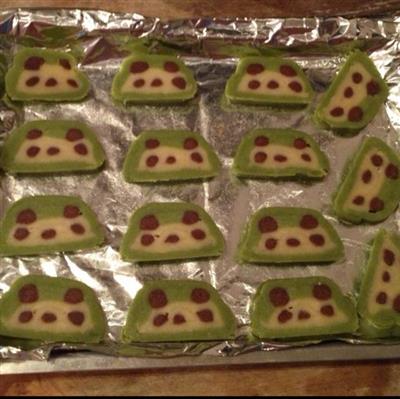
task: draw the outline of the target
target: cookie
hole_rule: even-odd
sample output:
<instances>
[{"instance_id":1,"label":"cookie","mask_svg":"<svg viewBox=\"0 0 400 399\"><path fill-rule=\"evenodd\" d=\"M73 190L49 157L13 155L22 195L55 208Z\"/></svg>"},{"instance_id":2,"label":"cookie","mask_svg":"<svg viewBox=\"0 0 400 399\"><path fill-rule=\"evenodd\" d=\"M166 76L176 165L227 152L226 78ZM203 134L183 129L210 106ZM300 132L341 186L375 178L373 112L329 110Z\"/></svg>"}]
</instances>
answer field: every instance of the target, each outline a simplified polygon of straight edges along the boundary
<instances>
[{"instance_id":1,"label":"cookie","mask_svg":"<svg viewBox=\"0 0 400 399\"><path fill-rule=\"evenodd\" d=\"M22 198L9 207L0 225L0 254L8 256L19 255L31 255L52 253L93 248L102 244L104 240L102 229L94 213L80 198L69 196L47 195L49 196L35 196Z\"/></svg>"},{"instance_id":2,"label":"cookie","mask_svg":"<svg viewBox=\"0 0 400 399\"><path fill-rule=\"evenodd\" d=\"M275 263L279 264L303 262L332 262L341 259L344 254L343 245L336 231L324 217L316 210L305 208L283 207L271 207L259 209L250 219L240 242L238 255L241 262L260 263Z\"/></svg>"},{"instance_id":3,"label":"cookie","mask_svg":"<svg viewBox=\"0 0 400 399\"><path fill-rule=\"evenodd\" d=\"M123 329L123 341L128 342L153 342L221 340L234 338L236 324L235 318L227 305L223 302L218 293L209 283L191 280L166 280L146 282L136 296L129 309L126 323Z\"/></svg>"},{"instance_id":4,"label":"cookie","mask_svg":"<svg viewBox=\"0 0 400 399\"><path fill-rule=\"evenodd\" d=\"M9 97L14 100L24 101L37 100L53 102L56 101L73 101L80 100L86 97L90 88L90 84L85 74L78 70L75 58L69 54L63 52L38 48L24 48L16 54L12 66L7 73L5 80L6 91Z\"/></svg>"},{"instance_id":5,"label":"cookie","mask_svg":"<svg viewBox=\"0 0 400 399\"><path fill-rule=\"evenodd\" d=\"M252 335L264 339L282 339L316 337L327 337L354 332L358 326L358 321L355 307L350 299L345 297L337 285L329 279L324 277L304 277L300 278L294 278L267 280L259 286L252 301L250 314Z\"/></svg>"},{"instance_id":6,"label":"cookie","mask_svg":"<svg viewBox=\"0 0 400 399\"><path fill-rule=\"evenodd\" d=\"M4 294L0 300L0 335L49 342L98 343L104 339L107 328L107 322L103 311L94 291L86 285L74 280L58 277L52 277L37 275L29 275L20 278L14 282L9 291Z\"/></svg>"},{"instance_id":7,"label":"cookie","mask_svg":"<svg viewBox=\"0 0 400 399\"><path fill-rule=\"evenodd\" d=\"M128 230L123 239L120 250L121 255L124 260L136 261L140 262L181 259L188 259L218 256L223 252L224 244L223 236L209 215L200 207L191 203L179 202L169 203L148 203L134 212L129 222Z\"/></svg>"},{"instance_id":8,"label":"cookie","mask_svg":"<svg viewBox=\"0 0 400 399\"><path fill-rule=\"evenodd\" d=\"M400 235L382 230L380 230L373 241L366 266L363 272L360 289L359 297L357 306L360 317L360 325L362 335L370 338L400 336Z\"/></svg>"},{"instance_id":9,"label":"cookie","mask_svg":"<svg viewBox=\"0 0 400 399\"><path fill-rule=\"evenodd\" d=\"M255 129L245 135L242 140L236 152L233 164L233 172L236 176L247 178L295 177L299 176L307 178L322 178L328 173L329 167L329 162L326 156L320 149L318 145L312 137L305 133L296 130L288 129Z\"/></svg>"},{"instance_id":10,"label":"cookie","mask_svg":"<svg viewBox=\"0 0 400 399\"><path fill-rule=\"evenodd\" d=\"M175 57L170 55L159 55L142 53L138 53L129 57L124 60L119 71L114 78L112 85L111 95L116 100L126 103L172 103L185 101L194 97L197 90L197 85L190 70L182 61Z\"/></svg>"},{"instance_id":11,"label":"cookie","mask_svg":"<svg viewBox=\"0 0 400 399\"><path fill-rule=\"evenodd\" d=\"M225 89L225 97L232 103L290 106L297 105L304 106L310 103L314 95L314 92L306 76L302 70L295 62L285 59L274 57L251 56L240 59L238 64L234 73L227 82Z\"/></svg>"},{"instance_id":12,"label":"cookie","mask_svg":"<svg viewBox=\"0 0 400 399\"><path fill-rule=\"evenodd\" d=\"M37 173L70 172L98 169L104 163L105 157L103 149L97 139L95 134L88 126L81 122L65 120L37 120L39 121L28 122L13 131L8 137L4 144L0 159L0 165L5 171L13 173Z\"/></svg>"},{"instance_id":13,"label":"cookie","mask_svg":"<svg viewBox=\"0 0 400 399\"><path fill-rule=\"evenodd\" d=\"M400 200L400 178L399 174L400 166L400 160L397 154L386 144L381 140L375 137L369 137L364 139L358 150L351 158L346 168L341 182L333 199L333 208L339 218L352 223L369 222L379 222L387 218L396 208Z\"/></svg>"},{"instance_id":14,"label":"cookie","mask_svg":"<svg viewBox=\"0 0 400 399\"><path fill-rule=\"evenodd\" d=\"M315 119L323 125L334 130L357 131L366 126L375 116L386 99L388 94L388 89L386 84L380 75L374 64L366 54L358 50L351 53L328 89L322 97L315 111Z\"/></svg>"},{"instance_id":15,"label":"cookie","mask_svg":"<svg viewBox=\"0 0 400 399\"><path fill-rule=\"evenodd\" d=\"M125 159L123 169L123 174L126 181L132 183L189 180L214 177L218 174L220 167L220 163L216 155L209 144L197 133L181 130L169 130L154 130L142 132L139 136L132 144Z\"/></svg>"}]
</instances>

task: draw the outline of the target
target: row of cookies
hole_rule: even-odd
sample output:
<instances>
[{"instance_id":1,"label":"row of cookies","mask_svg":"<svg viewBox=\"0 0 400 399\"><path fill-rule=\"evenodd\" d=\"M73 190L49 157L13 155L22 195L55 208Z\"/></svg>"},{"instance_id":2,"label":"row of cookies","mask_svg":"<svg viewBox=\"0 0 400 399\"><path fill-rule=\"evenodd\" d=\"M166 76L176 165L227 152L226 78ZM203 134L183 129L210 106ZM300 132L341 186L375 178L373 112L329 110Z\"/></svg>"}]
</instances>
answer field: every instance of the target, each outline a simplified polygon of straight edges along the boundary
<instances>
[{"instance_id":1,"label":"row of cookies","mask_svg":"<svg viewBox=\"0 0 400 399\"><path fill-rule=\"evenodd\" d=\"M398 285L400 274L400 237L381 229L374 240L358 291L357 306L352 298L345 296L334 282L323 276L268 280L258 287L250 306L251 334L260 339L299 339L312 337L331 338L353 334L365 338L377 338L399 336L400 308L400 291ZM94 343L104 341L107 331L107 320L94 291L83 283L65 278L34 275L29 275L18 279L0 299L0 336L51 342L79 342ZM144 283L131 304L121 336L122 342L158 342L219 340L235 338L237 322L232 312L214 288L207 283L193 280L158 280Z\"/></svg>"},{"instance_id":2,"label":"row of cookies","mask_svg":"<svg viewBox=\"0 0 400 399\"><path fill-rule=\"evenodd\" d=\"M373 118L388 95L388 90L385 82L368 56L360 51L353 51L322 98L313 116L317 123L335 130L343 131L356 131L367 125ZM76 60L69 54L57 51L37 48L26 48L16 53L13 64L6 76L6 92L11 99L21 101L41 100L46 101L74 101L83 99L88 93L91 85L84 73L78 70ZM314 91L303 70L294 61L273 57L259 57L247 57L240 60L234 73L229 79L225 88L225 96L231 103L289 106L305 106L313 101ZM137 53L125 59L113 80L111 92L114 99L124 102L143 103L168 103L185 101L195 96L197 89L197 85L189 68L180 60L174 56Z\"/></svg>"}]
</instances>

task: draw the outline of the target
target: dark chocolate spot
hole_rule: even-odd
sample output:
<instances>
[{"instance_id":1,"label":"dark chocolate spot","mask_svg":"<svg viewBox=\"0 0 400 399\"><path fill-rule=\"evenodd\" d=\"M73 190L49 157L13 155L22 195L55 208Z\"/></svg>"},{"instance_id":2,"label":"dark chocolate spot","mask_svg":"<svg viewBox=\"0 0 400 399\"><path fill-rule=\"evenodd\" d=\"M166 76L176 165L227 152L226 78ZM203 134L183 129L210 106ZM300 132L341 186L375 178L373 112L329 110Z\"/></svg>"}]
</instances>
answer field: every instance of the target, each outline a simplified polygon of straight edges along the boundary
<instances>
[{"instance_id":1,"label":"dark chocolate spot","mask_svg":"<svg viewBox=\"0 0 400 399\"><path fill-rule=\"evenodd\" d=\"M191 225L197 223L200 219L198 213L195 211L190 210L186 210L183 215L182 219L182 223L186 224L187 225Z\"/></svg>"},{"instance_id":2,"label":"dark chocolate spot","mask_svg":"<svg viewBox=\"0 0 400 399\"><path fill-rule=\"evenodd\" d=\"M37 56L32 56L25 60L24 65L24 69L29 70L39 70L40 68L45 62L44 58Z\"/></svg>"},{"instance_id":3,"label":"dark chocolate spot","mask_svg":"<svg viewBox=\"0 0 400 399\"><path fill-rule=\"evenodd\" d=\"M85 319L85 315L82 312L78 311L73 311L68 313L68 318L71 323L78 326L82 325Z\"/></svg>"},{"instance_id":4,"label":"dark chocolate spot","mask_svg":"<svg viewBox=\"0 0 400 399\"><path fill-rule=\"evenodd\" d=\"M75 234L82 235L85 233L85 229L83 225L79 223L75 223L70 226L71 231L75 233Z\"/></svg>"},{"instance_id":5,"label":"dark chocolate spot","mask_svg":"<svg viewBox=\"0 0 400 399\"><path fill-rule=\"evenodd\" d=\"M254 157L254 161L257 163L264 163L267 158L267 154L264 152L260 151L256 153L255 153Z\"/></svg>"},{"instance_id":6,"label":"dark chocolate spot","mask_svg":"<svg viewBox=\"0 0 400 399\"><path fill-rule=\"evenodd\" d=\"M390 273L387 271L385 271L382 275L382 280L385 282L390 282Z\"/></svg>"},{"instance_id":7,"label":"dark chocolate spot","mask_svg":"<svg viewBox=\"0 0 400 399\"><path fill-rule=\"evenodd\" d=\"M303 153L302 155L301 153L301 157L304 161L308 162L311 162L311 158L309 154Z\"/></svg>"},{"instance_id":8,"label":"dark chocolate spot","mask_svg":"<svg viewBox=\"0 0 400 399\"><path fill-rule=\"evenodd\" d=\"M166 160L167 165L168 164L172 164L176 163L176 158L173 156L168 156Z\"/></svg>"},{"instance_id":9,"label":"dark chocolate spot","mask_svg":"<svg viewBox=\"0 0 400 399\"><path fill-rule=\"evenodd\" d=\"M22 303L31 303L36 302L39 298L39 294L36 285L32 284L26 284L20 288L18 293L19 301Z\"/></svg>"},{"instance_id":10,"label":"dark chocolate spot","mask_svg":"<svg viewBox=\"0 0 400 399\"><path fill-rule=\"evenodd\" d=\"M166 243L175 243L179 241L180 239L178 235L174 234L170 234L170 236L169 234L165 240Z\"/></svg>"},{"instance_id":11,"label":"dark chocolate spot","mask_svg":"<svg viewBox=\"0 0 400 399\"><path fill-rule=\"evenodd\" d=\"M57 320L57 316L53 313L49 312L44 312L41 318L41 319L43 322L48 323L52 323L56 321Z\"/></svg>"},{"instance_id":12,"label":"dark chocolate spot","mask_svg":"<svg viewBox=\"0 0 400 399\"><path fill-rule=\"evenodd\" d=\"M31 157L35 157L40 151L40 148L37 146L30 146L27 150L26 152L27 156Z\"/></svg>"},{"instance_id":13,"label":"dark chocolate spot","mask_svg":"<svg viewBox=\"0 0 400 399\"><path fill-rule=\"evenodd\" d=\"M291 82L290 82L288 86L289 86L289 88L295 92L301 92L303 90L302 86L299 82L295 81Z\"/></svg>"},{"instance_id":14,"label":"dark chocolate spot","mask_svg":"<svg viewBox=\"0 0 400 399\"><path fill-rule=\"evenodd\" d=\"M210 295L208 291L202 288L194 288L191 293L191 300L194 302L199 304L208 302L210 298Z\"/></svg>"},{"instance_id":15,"label":"dark chocolate spot","mask_svg":"<svg viewBox=\"0 0 400 399\"><path fill-rule=\"evenodd\" d=\"M154 155L150 155L152 156L147 157L146 161L146 165L149 167L153 167L157 164L159 160L158 156Z\"/></svg>"},{"instance_id":16,"label":"dark chocolate spot","mask_svg":"<svg viewBox=\"0 0 400 399\"><path fill-rule=\"evenodd\" d=\"M66 205L64 208L63 212L63 216L66 218L70 219L75 218L81 215L81 211L80 211L79 207L78 207L74 205Z\"/></svg>"},{"instance_id":17,"label":"dark chocolate spot","mask_svg":"<svg viewBox=\"0 0 400 399\"><path fill-rule=\"evenodd\" d=\"M338 117L343 115L344 113L344 109L341 107L336 107L330 110L330 115L334 117Z\"/></svg>"},{"instance_id":18,"label":"dark chocolate spot","mask_svg":"<svg viewBox=\"0 0 400 399\"><path fill-rule=\"evenodd\" d=\"M147 246L151 245L154 241L154 237L151 235L149 234L145 234L141 236L141 243L143 246Z\"/></svg>"},{"instance_id":19,"label":"dark chocolate spot","mask_svg":"<svg viewBox=\"0 0 400 399\"><path fill-rule=\"evenodd\" d=\"M173 318L173 324L177 324L176 325L182 324L186 322L186 320L184 316L180 314L175 314Z\"/></svg>"},{"instance_id":20,"label":"dark chocolate spot","mask_svg":"<svg viewBox=\"0 0 400 399\"><path fill-rule=\"evenodd\" d=\"M191 233L192 237L197 240L201 240L205 239L206 235L204 231L200 229L194 229L196 230L192 230Z\"/></svg>"},{"instance_id":21,"label":"dark chocolate spot","mask_svg":"<svg viewBox=\"0 0 400 399\"><path fill-rule=\"evenodd\" d=\"M64 69L68 70L72 69L71 68L70 62L66 59L61 59L60 58L59 63Z\"/></svg>"},{"instance_id":22,"label":"dark chocolate spot","mask_svg":"<svg viewBox=\"0 0 400 399\"><path fill-rule=\"evenodd\" d=\"M52 229L46 229L41 233L41 237L44 239L53 239L56 235L56 230Z\"/></svg>"},{"instance_id":23,"label":"dark chocolate spot","mask_svg":"<svg viewBox=\"0 0 400 399\"><path fill-rule=\"evenodd\" d=\"M320 234L314 234L309 237L309 238L312 243L316 246L323 246L325 243L325 238Z\"/></svg>"},{"instance_id":24,"label":"dark chocolate spot","mask_svg":"<svg viewBox=\"0 0 400 399\"><path fill-rule=\"evenodd\" d=\"M30 87L34 86L39 83L40 79L39 77L35 76L32 77L26 80L26 86Z\"/></svg>"},{"instance_id":25,"label":"dark chocolate spot","mask_svg":"<svg viewBox=\"0 0 400 399\"><path fill-rule=\"evenodd\" d=\"M186 88L186 80L184 78L180 77L176 77L172 79L172 84L177 87L177 88L182 90Z\"/></svg>"},{"instance_id":26,"label":"dark chocolate spot","mask_svg":"<svg viewBox=\"0 0 400 399\"><path fill-rule=\"evenodd\" d=\"M140 229L143 230L154 230L158 228L159 227L159 223L157 218L153 215L147 215L143 217L140 222Z\"/></svg>"},{"instance_id":27,"label":"dark chocolate spot","mask_svg":"<svg viewBox=\"0 0 400 399\"><path fill-rule=\"evenodd\" d=\"M33 317L33 313L30 311L24 311L20 313L18 318L19 322L24 323L26 323L30 321Z\"/></svg>"},{"instance_id":28,"label":"dark chocolate spot","mask_svg":"<svg viewBox=\"0 0 400 399\"><path fill-rule=\"evenodd\" d=\"M248 74L253 75L259 74L260 73L264 71L264 67L262 64L254 63L248 65L246 70Z\"/></svg>"},{"instance_id":29,"label":"dark chocolate spot","mask_svg":"<svg viewBox=\"0 0 400 399\"><path fill-rule=\"evenodd\" d=\"M283 155L279 154L277 154L274 156L274 160L277 162L285 162L287 161L287 157Z\"/></svg>"},{"instance_id":30,"label":"dark chocolate spot","mask_svg":"<svg viewBox=\"0 0 400 399\"><path fill-rule=\"evenodd\" d=\"M78 86L78 84L76 80L72 79L68 79L67 81L68 85L70 85L72 87L77 88Z\"/></svg>"},{"instance_id":31,"label":"dark chocolate spot","mask_svg":"<svg viewBox=\"0 0 400 399\"><path fill-rule=\"evenodd\" d=\"M270 238L265 241L265 245L266 249L271 250L275 248L277 244L277 240L272 238Z\"/></svg>"},{"instance_id":32,"label":"dark chocolate spot","mask_svg":"<svg viewBox=\"0 0 400 399\"><path fill-rule=\"evenodd\" d=\"M384 209L384 201L377 197L374 197L370 202L370 207L369 211L372 213L378 212Z\"/></svg>"},{"instance_id":33,"label":"dark chocolate spot","mask_svg":"<svg viewBox=\"0 0 400 399\"><path fill-rule=\"evenodd\" d=\"M357 122L362 120L363 116L363 111L359 106L355 106L351 108L348 113L348 120L352 122Z\"/></svg>"},{"instance_id":34,"label":"dark chocolate spot","mask_svg":"<svg viewBox=\"0 0 400 399\"><path fill-rule=\"evenodd\" d=\"M298 319L301 320L305 320L310 318L311 316L312 315L308 312L303 310L300 310L298 314Z\"/></svg>"},{"instance_id":35,"label":"dark chocolate spot","mask_svg":"<svg viewBox=\"0 0 400 399\"><path fill-rule=\"evenodd\" d=\"M379 292L377 296L376 297L376 302L381 305L386 304L387 300L387 294L384 292Z\"/></svg>"},{"instance_id":36,"label":"dark chocolate spot","mask_svg":"<svg viewBox=\"0 0 400 399\"><path fill-rule=\"evenodd\" d=\"M371 156L371 161L374 166L378 167L382 165L383 163L383 159L380 155L376 154L375 154Z\"/></svg>"},{"instance_id":37,"label":"dark chocolate spot","mask_svg":"<svg viewBox=\"0 0 400 399\"><path fill-rule=\"evenodd\" d=\"M159 140L155 139L147 139L145 142L145 147L149 149L153 149L158 147L160 144Z\"/></svg>"},{"instance_id":38,"label":"dark chocolate spot","mask_svg":"<svg viewBox=\"0 0 400 399\"><path fill-rule=\"evenodd\" d=\"M27 139L33 140L37 139L41 137L43 133L42 132L40 129L30 129L32 130L28 131L27 136L26 134Z\"/></svg>"},{"instance_id":39,"label":"dark chocolate spot","mask_svg":"<svg viewBox=\"0 0 400 399\"><path fill-rule=\"evenodd\" d=\"M197 147L198 145L198 143L196 139L192 138L186 138L183 144L183 148L187 150L191 150Z\"/></svg>"},{"instance_id":40,"label":"dark chocolate spot","mask_svg":"<svg viewBox=\"0 0 400 399\"><path fill-rule=\"evenodd\" d=\"M133 85L134 87L139 88L144 86L145 84L145 80L141 78L134 80Z\"/></svg>"},{"instance_id":41,"label":"dark chocolate spot","mask_svg":"<svg viewBox=\"0 0 400 399\"><path fill-rule=\"evenodd\" d=\"M49 147L47 150L47 154L51 156L56 155L59 153L60 153L60 149L57 147L52 146L54 147Z\"/></svg>"},{"instance_id":42,"label":"dark chocolate spot","mask_svg":"<svg viewBox=\"0 0 400 399\"><path fill-rule=\"evenodd\" d=\"M357 72L356 72L352 74L352 78L353 82L357 84L361 82L363 78L361 74Z\"/></svg>"},{"instance_id":43,"label":"dark chocolate spot","mask_svg":"<svg viewBox=\"0 0 400 399\"><path fill-rule=\"evenodd\" d=\"M365 200L363 196L357 195L359 196L354 197L353 202L352 200L353 204L357 205L361 205L363 204Z\"/></svg>"},{"instance_id":44,"label":"dark chocolate spot","mask_svg":"<svg viewBox=\"0 0 400 399\"><path fill-rule=\"evenodd\" d=\"M308 214L304 214L306 215L303 215L300 221L300 227L307 230L313 229L317 227L318 227L319 223L317 219L312 215Z\"/></svg>"},{"instance_id":45,"label":"dark chocolate spot","mask_svg":"<svg viewBox=\"0 0 400 399\"><path fill-rule=\"evenodd\" d=\"M46 80L45 85L47 87L53 87L57 85L58 83L56 79L54 78L50 78Z\"/></svg>"},{"instance_id":46,"label":"dark chocolate spot","mask_svg":"<svg viewBox=\"0 0 400 399\"><path fill-rule=\"evenodd\" d=\"M306 141L302 138L296 138L293 142L293 146L297 149L303 149L307 147L307 145Z\"/></svg>"},{"instance_id":47,"label":"dark chocolate spot","mask_svg":"<svg viewBox=\"0 0 400 399\"><path fill-rule=\"evenodd\" d=\"M161 308L167 305L168 303L167 297L165 293L162 289L155 289L150 292L150 293L148 297L148 300L151 307L156 309Z\"/></svg>"},{"instance_id":48,"label":"dark chocolate spot","mask_svg":"<svg viewBox=\"0 0 400 399\"><path fill-rule=\"evenodd\" d=\"M13 235L15 239L21 241L28 237L30 233L29 233L28 229L24 228L17 228L14 233L14 235Z\"/></svg>"},{"instance_id":49,"label":"dark chocolate spot","mask_svg":"<svg viewBox=\"0 0 400 399\"><path fill-rule=\"evenodd\" d=\"M330 317L334 315L334 308L330 305L325 305L321 307L320 312L325 316Z\"/></svg>"},{"instance_id":50,"label":"dark chocolate spot","mask_svg":"<svg viewBox=\"0 0 400 399\"><path fill-rule=\"evenodd\" d=\"M70 128L67 132L65 137L66 137L67 140L72 142L80 140L84 138L84 136L81 130L77 128Z\"/></svg>"},{"instance_id":51,"label":"dark chocolate spot","mask_svg":"<svg viewBox=\"0 0 400 399\"><path fill-rule=\"evenodd\" d=\"M273 287L269 292L269 299L272 304L276 307L285 306L290 300L289 294L288 294L287 290L281 287Z\"/></svg>"},{"instance_id":52,"label":"dark chocolate spot","mask_svg":"<svg viewBox=\"0 0 400 399\"><path fill-rule=\"evenodd\" d=\"M285 76L290 77L296 76L297 74L295 70L292 66L288 65L281 65L279 71L280 69L280 73Z\"/></svg>"},{"instance_id":53,"label":"dark chocolate spot","mask_svg":"<svg viewBox=\"0 0 400 399\"><path fill-rule=\"evenodd\" d=\"M371 181L372 177L372 172L369 170L365 170L362 175L362 181L366 184L367 184Z\"/></svg>"},{"instance_id":54,"label":"dark chocolate spot","mask_svg":"<svg viewBox=\"0 0 400 399\"><path fill-rule=\"evenodd\" d=\"M259 220L258 225L259 231L262 233L267 233L275 231L278 229L278 224L276 220L272 217L270 216L266 216Z\"/></svg>"},{"instance_id":55,"label":"dark chocolate spot","mask_svg":"<svg viewBox=\"0 0 400 399\"><path fill-rule=\"evenodd\" d=\"M175 73L179 71L179 67L175 62L171 61L166 61L164 64L164 70L171 73Z\"/></svg>"},{"instance_id":56,"label":"dark chocolate spot","mask_svg":"<svg viewBox=\"0 0 400 399\"><path fill-rule=\"evenodd\" d=\"M165 324L168 320L168 313L164 314L160 314L154 317L153 322L154 326L159 327Z\"/></svg>"},{"instance_id":57,"label":"dark chocolate spot","mask_svg":"<svg viewBox=\"0 0 400 399\"><path fill-rule=\"evenodd\" d=\"M269 143L269 138L265 136L257 136L254 141L255 146L267 146Z\"/></svg>"},{"instance_id":58,"label":"dark chocolate spot","mask_svg":"<svg viewBox=\"0 0 400 399\"><path fill-rule=\"evenodd\" d=\"M83 143L79 143L74 146L74 151L80 155L82 155L83 156L88 154L88 150L86 145Z\"/></svg>"},{"instance_id":59,"label":"dark chocolate spot","mask_svg":"<svg viewBox=\"0 0 400 399\"><path fill-rule=\"evenodd\" d=\"M392 266L394 264L395 260L395 253L388 249L384 249L383 257L384 261L388 266Z\"/></svg>"},{"instance_id":60,"label":"dark chocolate spot","mask_svg":"<svg viewBox=\"0 0 400 399\"><path fill-rule=\"evenodd\" d=\"M367 87L367 93L372 96L377 95L380 91L380 87L378 83L376 81L372 80L368 82Z\"/></svg>"},{"instance_id":61,"label":"dark chocolate spot","mask_svg":"<svg viewBox=\"0 0 400 399\"><path fill-rule=\"evenodd\" d=\"M250 80L248 84L248 88L254 90L259 88L261 84L258 80Z\"/></svg>"},{"instance_id":62,"label":"dark chocolate spot","mask_svg":"<svg viewBox=\"0 0 400 399\"><path fill-rule=\"evenodd\" d=\"M344 96L347 98L349 98L353 96L353 89L351 87L347 87L344 92Z\"/></svg>"},{"instance_id":63,"label":"dark chocolate spot","mask_svg":"<svg viewBox=\"0 0 400 399\"><path fill-rule=\"evenodd\" d=\"M162 86L163 83L161 79L157 78L155 79L153 79L151 83L151 86L154 87L158 87Z\"/></svg>"},{"instance_id":64,"label":"dark chocolate spot","mask_svg":"<svg viewBox=\"0 0 400 399\"><path fill-rule=\"evenodd\" d=\"M16 218L16 222L20 224L29 224L34 223L37 219L36 213L33 210L29 209L25 209L21 211L20 211L17 216Z\"/></svg>"},{"instance_id":65,"label":"dark chocolate spot","mask_svg":"<svg viewBox=\"0 0 400 399\"><path fill-rule=\"evenodd\" d=\"M267 86L268 88L273 90L278 88L279 87L279 83L278 82L274 80L270 80L267 84Z\"/></svg>"},{"instance_id":66,"label":"dark chocolate spot","mask_svg":"<svg viewBox=\"0 0 400 399\"><path fill-rule=\"evenodd\" d=\"M64 302L72 304L76 304L81 303L84 299L84 295L81 289L79 288L70 288L65 292L64 297Z\"/></svg>"},{"instance_id":67,"label":"dark chocolate spot","mask_svg":"<svg viewBox=\"0 0 400 399\"><path fill-rule=\"evenodd\" d=\"M313 286L313 295L316 299L321 300L327 300L331 298L332 294L330 287L327 285L322 283L318 283Z\"/></svg>"},{"instance_id":68,"label":"dark chocolate spot","mask_svg":"<svg viewBox=\"0 0 400 399\"><path fill-rule=\"evenodd\" d=\"M199 319L203 322L213 322L214 319L212 310L207 309L203 309L205 310L197 311L196 314L197 314Z\"/></svg>"},{"instance_id":69,"label":"dark chocolate spot","mask_svg":"<svg viewBox=\"0 0 400 399\"><path fill-rule=\"evenodd\" d=\"M396 312L400 313L400 295L397 295L393 302L393 308Z\"/></svg>"},{"instance_id":70,"label":"dark chocolate spot","mask_svg":"<svg viewBox=\"0 0 400 399\"><path fill-rule=\"evenodd\" d=\"M291 319L292 319L293 315L290 311L286 310L282 310L278 316L278 321L281 323L285 323Z\"/></svg>"},{"instance_id":71,"label":"dark chocolate spot","mask_svg":"<svg viewBox=\"0 0 400 399\"><path fill-rule=\"evenodd\" d=\"M147 62L141 61L136 61L132 63L130 67L130 72L133 73L141 73L145 71L149 68L149 64Z\"/></svg>"},{"instance_id":72,"label":"dark chocolate spot","mask_svg":"<svg viewBox=\"0 0 400 399\"><path fill-rule=\"evenodd\" d=\"M296 247L300 245L300 241L298 239L294 238L290 238L286 240L286 244L289 246L294 247Z\"/></svg>"},{"instance_id":73,"label":"dark chocolate spot","mask_svg":"<svg viewBox=\"0 0 400 399\"><path fill-rule=\"evenodd\" d=\"M387 177L394 180L398 179L399 173L398 167L391 163L386 167L385 172L386 177Z\"/></svg>"},{"instance_id":74,"label":"dark chocolate spot","mask_svg":"<svg viewBox=\"0 0 400 399\"><path fill-rule=\"evenodd\" d=\"M190 156L191 160L197 163L201 163L203 162L203 158L201 154L197 152L193 152Z\"/></svg>"}]
</instances>

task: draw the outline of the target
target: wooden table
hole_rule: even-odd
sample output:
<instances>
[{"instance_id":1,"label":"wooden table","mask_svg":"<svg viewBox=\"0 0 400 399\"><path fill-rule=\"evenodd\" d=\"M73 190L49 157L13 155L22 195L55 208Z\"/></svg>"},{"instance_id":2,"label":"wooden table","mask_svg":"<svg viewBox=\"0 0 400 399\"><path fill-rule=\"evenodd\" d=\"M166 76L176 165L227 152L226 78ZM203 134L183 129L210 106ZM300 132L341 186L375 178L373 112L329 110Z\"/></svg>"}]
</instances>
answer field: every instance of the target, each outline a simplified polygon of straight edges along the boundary
<instances>
[{"instance_id":1,"label":"wooden table","mask_svg":"<svg viewBox=\"0 0 400 399\"><path fill-rule=\"evenodd\" d=\"M400 361L377 361L358 363L328 363L207 368L195 369L180 369L85 373L64 373L52 375L0 376L0 395L129 395L378 395L400 394ZM0 0L0 8L17 7L54 7L97 8L115 11L134 12L150 16L157 16L163 19L202 16L246 16L269 17L327 15L365 15L400 9L400 0L335 0L273 0L269 1L253 0L235 0L223 1L201 0L163 0L78 0Z\"/></svg>"}]
</instances>

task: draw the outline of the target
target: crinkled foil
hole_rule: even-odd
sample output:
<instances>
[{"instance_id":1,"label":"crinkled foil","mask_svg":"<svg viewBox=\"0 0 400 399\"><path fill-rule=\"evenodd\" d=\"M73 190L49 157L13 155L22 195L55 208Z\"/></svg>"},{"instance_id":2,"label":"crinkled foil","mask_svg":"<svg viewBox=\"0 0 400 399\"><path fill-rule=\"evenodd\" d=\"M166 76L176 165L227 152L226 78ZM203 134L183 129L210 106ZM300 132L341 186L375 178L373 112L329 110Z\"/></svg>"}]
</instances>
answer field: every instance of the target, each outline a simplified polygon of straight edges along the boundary
<instances>
[{"instance_id":1,"label":"crinkled foil","mask_svg":"<svg viewBox=\"0 0 400 399\"><path fill-rule=\"evenodd\" d=\"M336 221L331 209L331 195L339 183L343 166L366 135L379 136L399 151L400 115L399 18L391 16L379 18L230 19L222 20L207 18L164 22L134 14L119 14L101 11L61 10L13 10L0 13L0 43L2 70L10 65L13 55L20 46L42 46L62 49L75 55L92 83L90 95L82 103L19 104L4 100L0 106L0 142L15 127L23 122L39 119L73 119L85 121L96 131L107 155L106 166L99 173L40 177L2 175L0 191L0 217L11 203L25 196L40 194L78 195L92 207L106 230L106 244L99 249L51 256L6 258L0 260L0 293L7 291L17 277L32 273L73 278L82 281L96 290L107 316L109 327L107 341L100 345L44 345L8 339L0 340L0 359L9 361L47 359L51 354L85 350L113 356L164 357L203 355L227 357L319 343L315 341L288 343L256 342L248 338L248 310L251 297L260 283L270 278L324 275L336 281L345 293L352 295L354 284L364 263L368 242L380 227L396 230L399 226L399 210L383 223L373 226L347 226ZM367 51L390 86L390 97L374 120L356 137L345 138L317 128L310 119L315 103L303 110L281 111L261 107L227 106L222 96L226 80L233 71L238 56L253 54L279 54L291 57L303 67L318 93L324 91L348 52L356 47ZM239 328L237 338L233 342L123 345L118 341L129 305L145 280L189 278L208 281L219 291L236 316ZM260 206L310 206L322 212L338 231L345 244L346 260L322 267L313 265L275 267L236 264L235 255L240 235L249 216ZM226 242L225 254L217 259L141 266L120 260L118 249L132 211L150 201L180 201L193 202L205 208L223 232ZM129 145L143 129L184 128L200 132L215 149L224 165L219 177L205 183L190 183L139 185L125 183L120 170ZM232 157L241 139L250 129L264 127L291 127L310 133L329 157L332 170L323 182L239 181L231 176ZM135 50L144 50L179 54L193 71L199 86L198 97L184 105L166 106L119 106L110 99L111 82L124 56ZM350 350L363 342L354 337L341 337Z\"/></svg>"}]
</instances>

